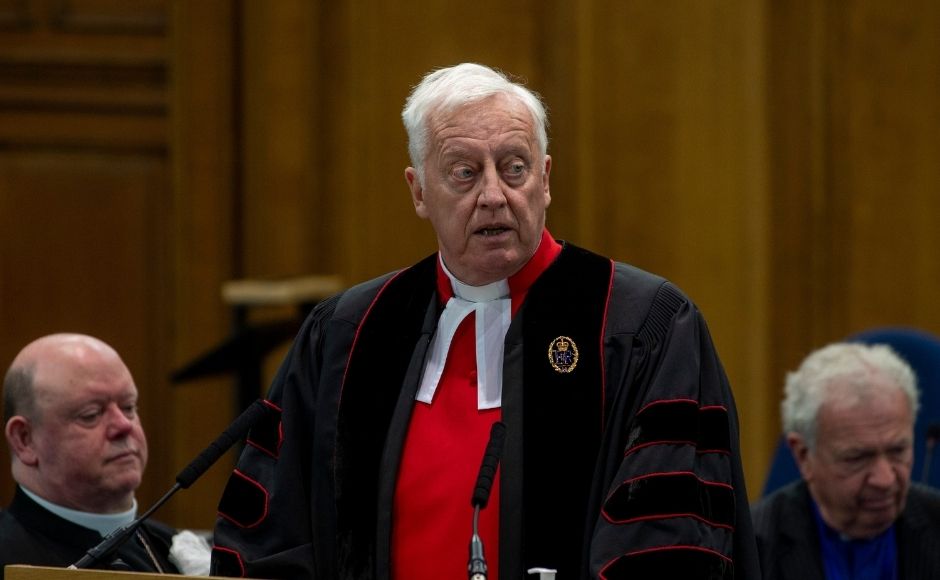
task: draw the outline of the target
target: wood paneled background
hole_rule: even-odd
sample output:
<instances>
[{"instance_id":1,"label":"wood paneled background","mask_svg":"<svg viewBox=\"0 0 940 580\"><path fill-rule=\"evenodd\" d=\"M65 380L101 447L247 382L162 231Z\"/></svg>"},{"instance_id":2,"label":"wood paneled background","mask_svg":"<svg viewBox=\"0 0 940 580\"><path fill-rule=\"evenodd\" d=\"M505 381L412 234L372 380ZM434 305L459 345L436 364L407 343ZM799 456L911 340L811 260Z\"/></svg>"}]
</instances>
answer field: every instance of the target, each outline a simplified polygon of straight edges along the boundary
<instances>
[{"instance_id":1,"label":"wood paneled background","mask_svg":"<svg viewBox=\"0 0 940 580\"><path fill-rule=\"evenodd\" d=\"M704 312L736 392L749 490L756 497L780 428L777 413L783 373L815 346L875 325L909 325L940 334L940 4L930 1L774 1L477 0L474 4L412 0L198 0L0 0L0 364L5 368L21 345L44 333L68 329L98 335L119 349L137 379L152 456L140 502L147 506L169 488L176 473L233 419L233 382L229 376L172 385L169 374L230 335L231 313L219 294L223 281L241 278L338 273L349 284L413 262L434 250L434 236L414 214L403 176L408 154L398 113L411 86L431 68L473 59L524 77L549 103L553 165L549 227L556 236L667 276L689 293ZM197 484L173 498L157 516L178 526L209 528L232 459L229 455ZM8 500L13 486L5 469L0 471L0 506ZM265 366L269 375L281 353L274 354Z\"/></svg>"}]
</instances>

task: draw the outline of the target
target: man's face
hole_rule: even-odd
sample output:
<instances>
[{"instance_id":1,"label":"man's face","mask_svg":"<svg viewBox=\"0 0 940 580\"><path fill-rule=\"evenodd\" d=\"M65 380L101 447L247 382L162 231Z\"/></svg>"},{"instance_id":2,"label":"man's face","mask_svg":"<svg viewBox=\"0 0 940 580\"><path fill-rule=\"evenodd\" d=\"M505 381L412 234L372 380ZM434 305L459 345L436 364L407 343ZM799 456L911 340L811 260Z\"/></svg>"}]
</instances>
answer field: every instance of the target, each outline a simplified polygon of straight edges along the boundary
<instances>
[{"instance_id":1,"label":"man's face","mask_svg":"<svg viewBox=\"0 0 940 580\"><path fill-rule=\"evenodd\" d=\"M83 354L79 363L58 365L40 365L36 373L37 420L31 422L31 439L40 488L32 490L50 501L78 510L107 513L129 509L132 505L133 493L140 484L147 459L147 443L137 412L137 391L129 371L116 355L90 351Z\"/></svg>"},{"instance_id":2,"label":"man's face","mask_svg":"<svg viewBox=\"0 0 940 580\"><path fill-rule=\"evenodd\" d=\"M541 154L530 112L515 99L498 95L459 108L448 114L432 115L429 121L429 149L425 160L423 187L414 168L407 168L406 175L418 216L429 220L436 233L443 261L456 277L466 284L482 285L508 277L518 271L536 251L544 225L545 211L550 202L549 183L551 157Z\"/></svg>"},{"instance_id":3,"label":"man's face","mask_svg":"<svg viewBox=\"0 0 940 580\"><path fill-rule=\"evenodd\" d=\"M816 450L809 451L796 434L789 435L790 443L811 493L818 505L824 520L833 528L851 538L871 538L887 529L903 511L910 482L912 463L913 418L906 396L899 390L888 385L886 377L875 377L872 382L883 388L864 401L825 402L819 412Z\"/></svg>"}]
</instances>

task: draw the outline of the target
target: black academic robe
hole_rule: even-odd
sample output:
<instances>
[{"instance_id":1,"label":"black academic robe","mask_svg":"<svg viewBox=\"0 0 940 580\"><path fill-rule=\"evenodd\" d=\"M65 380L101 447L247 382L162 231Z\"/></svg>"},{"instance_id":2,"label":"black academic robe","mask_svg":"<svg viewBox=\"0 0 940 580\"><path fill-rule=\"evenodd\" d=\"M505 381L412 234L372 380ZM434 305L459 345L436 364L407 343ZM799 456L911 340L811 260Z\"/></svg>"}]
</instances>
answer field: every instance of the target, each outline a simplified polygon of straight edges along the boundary
<instances>
[{"instance_id":1,"label":"black academic robe","mask_svg":"<svg viewBox=\"0 0 940 580\"><path fill-rule=\"evenodd\" d=\"M797 481L773 492L754 506L753 516L763 580L825 580L818 530L812 511L809 490L803 481ZM912 580L940 578L940 491L914 483L909 491L905 507L895 524L899 577L903 580Z\"/></svg>"},{"instance_id":2,"label":"black academic robe","mask_svg":"<svg viewBox=\"0 0 940 580\"><path fill-rule=\"evenodd\" d=\"M57 567L66 567L79 561L88 550L101 542L102 537L97 531L75 524L56 515L42 507L17 488L12 502L5 511L0 511L0 580L3 578L3 567L10 564L18 564ZM141 534L164 573L178 573L177 569L168 559L174 529L155 521L145 521L140 528L140 535L136 535L126 542L110 560L100 562L95 568L128 571L155 572L159 571L141 540Z\"/></svg>"},{"instance_id":3,"label":"black academic robe","mask_svg":"<svg viewBox=\"0 0 940 580\"><path fill-rule=\"evenodd\" d=\"M677 288L662 278L566 244L559 256L532 285L507 334L504 347L502 415L507 430L500 477L500 578L522 579L529 567L556 568L561 580L579 578L758 578L756 553L739 454L737 415L728 383L700 312ZM319 305L304 324L269 393L269 404L281 412L255 428L221 499L213 555L213 574L281 578L388 580L392 507L398 465L425 358L442 307L435 290L437 256L432 256L413 267L357 286ZM456 541L469 544L470 530Z\"/></svg>"}]
</instances>

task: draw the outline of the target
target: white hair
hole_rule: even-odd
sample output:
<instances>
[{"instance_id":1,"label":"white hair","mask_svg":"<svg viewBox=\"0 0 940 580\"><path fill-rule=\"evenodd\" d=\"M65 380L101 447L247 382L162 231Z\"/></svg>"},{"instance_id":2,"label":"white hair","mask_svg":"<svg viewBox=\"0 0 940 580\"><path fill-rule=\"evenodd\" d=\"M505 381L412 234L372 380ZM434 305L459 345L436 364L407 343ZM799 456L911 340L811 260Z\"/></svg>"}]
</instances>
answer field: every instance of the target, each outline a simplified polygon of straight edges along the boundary
<instances>
[{"instance_id":1,"label":"white hair","mask_svg":"<svg viewBox=\"0 0 940 580\"><path fill-rule=\"evenodd\" d=\"M423 184L423 166L428 150L429 119L432 114L446 114L461 106L477 102L495 95L506 95L519 101L528 109L532 117L539 147L543 157L547 152L548 143L547 130L548 121L545 107L538 95L521 84L513 81L502 72L476 63L463 63L455 66L434 70L425 76L419 84L415 86L406 101L402 113L402 118L409 140L409 153L412 165L417 170L418 178Z\"/></svg>"},{"instance_id":2,"label":"white hair","mask_svg":"<svg viewBox=\"0 0 940 580\"><path fill-rule=\"evenodd\" d=\"M873 391L872 377L878 375L889 379L889 383L906 395L913 418L920 409L916 375L910 367L890 346L882 344L870 345L859 343L835 343L819 349L807 356L796 371L788 373L785 384L785 396L781 406L783 427L785 431L798 433L810 449L815 449L819 410L824 403L837 397L829 387L837 381L851 389L850 393L840 395L861 398Z\"/></svg>"}]
</instances>

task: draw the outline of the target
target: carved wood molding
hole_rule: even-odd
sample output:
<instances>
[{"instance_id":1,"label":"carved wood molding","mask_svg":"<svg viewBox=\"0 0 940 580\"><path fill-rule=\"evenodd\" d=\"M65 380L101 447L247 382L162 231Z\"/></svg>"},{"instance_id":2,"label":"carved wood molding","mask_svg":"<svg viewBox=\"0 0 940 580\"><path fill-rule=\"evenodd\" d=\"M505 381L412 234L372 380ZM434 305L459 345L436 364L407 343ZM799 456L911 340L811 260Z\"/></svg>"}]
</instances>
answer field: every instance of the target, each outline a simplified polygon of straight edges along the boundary
<instances>
[{"instance_id":1,"label":"carved wood molding","mask_svg":"<svg viewBox=\"0 0 940 580\"><path fill-rule=\"evenodd\" d=\"M0 148L98 148L164 152L167 147L168 83L167 22L171 6L164 0L142 0L131 3L121 0L0 0Z\"/></svg>"}]
</instances>

